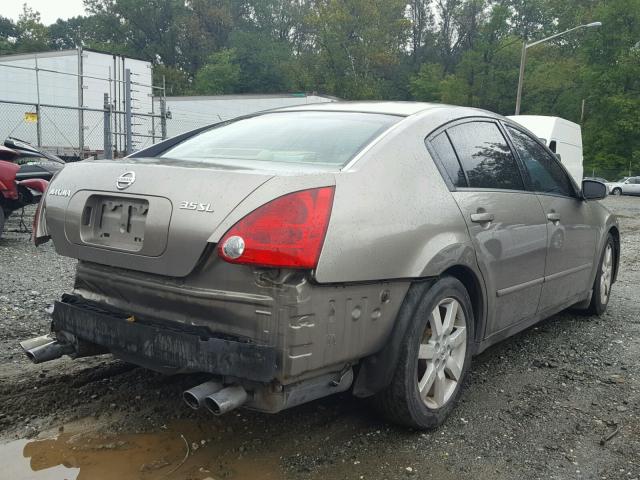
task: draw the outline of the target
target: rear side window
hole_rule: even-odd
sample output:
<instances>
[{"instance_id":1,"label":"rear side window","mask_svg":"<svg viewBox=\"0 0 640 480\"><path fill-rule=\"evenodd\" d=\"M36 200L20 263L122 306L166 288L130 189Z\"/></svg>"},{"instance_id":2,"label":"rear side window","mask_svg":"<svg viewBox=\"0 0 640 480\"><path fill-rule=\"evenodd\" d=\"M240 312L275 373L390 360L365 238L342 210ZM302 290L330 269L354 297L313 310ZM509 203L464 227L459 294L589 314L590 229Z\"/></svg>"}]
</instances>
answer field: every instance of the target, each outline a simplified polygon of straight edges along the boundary
<instances>
[{"instance_id":1,"label":"rear side window","mask_svg":"<svg viewBox=\"0 0 640 480\"><path fill-rule=\"evenodd\" d=\"M455 187L468 187L467 182L463 171L457 157L452 145L446 133L443 132L438 135L429 141L439 160L441 165L443 166L448 176Z\"/></svg>"},{"instance_id":2,"label":"rear side window","mask_svg":"<svg viewBox=\"0 0 640 480\"><path fill-rule=\"evenodd\" d=\"M498 126L492 122L470 122L450 127L447 132L468 179L469 187L474 188L484 188L518 190L524 190L522 178L515 159L507 143Z\"/></svg>"},{"instance_id":3,"label":"rear side window","mask_svg":"<svg viewBox=\"0 0 640 480\"><path fill-rule=\"evenodd\" d=\"M567 196L574 196L574 190L568 176L560 165L557 159L550 154L537 142L526 134L514 128L507 126L507 130L513 141L515 148L523 163L526 169L530 179L532 189L537 192L557 194Z\"/></svg>"},{"instance_id":4,"label":"rear side window","mask_svg":"<svg viewBox=\"0 0 640 480\"><path fill-rule=\"evenodd\" d=\"M250 168L268 167L272 164L302 165L334 168L343 166L376 137L399 121L402 117L380 114L352 112L329 112L308 111L304 112L274 112L229 122L212 128L187 139L160 155L167 158Z\"/></svg>"}]
</instances>

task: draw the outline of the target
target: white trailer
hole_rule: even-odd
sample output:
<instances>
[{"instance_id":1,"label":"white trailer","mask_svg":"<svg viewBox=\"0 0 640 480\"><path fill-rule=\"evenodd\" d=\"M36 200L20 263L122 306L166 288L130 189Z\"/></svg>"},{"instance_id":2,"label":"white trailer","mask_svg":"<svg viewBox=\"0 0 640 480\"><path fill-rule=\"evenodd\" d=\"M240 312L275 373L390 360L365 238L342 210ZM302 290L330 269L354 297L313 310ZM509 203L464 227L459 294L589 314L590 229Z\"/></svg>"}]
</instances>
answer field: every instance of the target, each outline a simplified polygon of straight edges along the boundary
<instances>
[{"instance_id":1,"label":"white trailer","mask_svg":"<svg viewBox=\"0 0 640 480\"><path fill-rule=\"evenodd\" d=\"M104 147L104 130L103 119L104 97L106 93L117 111L125 111L125 90L124 86L125 70L130 69L133 83L132 103L133 113L152 113L154 107L152 86L152 67L150 62L86 49L67 50L0 56L0 110L2 117L0 124L0 141L9 136L15 136L35 145L38 141L37 126L40 130L41 147L55 153L66 154L81 149L90 152L101 152ZM112 131L114 135L114 146L120 150L124 150L124 115L112 115ZM148 122L134 122L133 133L142 136L148 133ZM39 110L39 118L36 122L36 111Z\"/></svg>"},{"instance_id":2,"label":"white trailer","mask_svg":"<svg viewBox=\"0 0 640 480\"><path fill-rule=\"evenodd\" d=\"M338 98L314 94L293 93L291 94L247 94L204 96L180 96L166 97L166 107L169 117L167 121L167 136L171 137L207 125L260 111L289 106L338 101ZM160 98L156 98L155 112L160 112Z\"/></svg>"}]
</instances>

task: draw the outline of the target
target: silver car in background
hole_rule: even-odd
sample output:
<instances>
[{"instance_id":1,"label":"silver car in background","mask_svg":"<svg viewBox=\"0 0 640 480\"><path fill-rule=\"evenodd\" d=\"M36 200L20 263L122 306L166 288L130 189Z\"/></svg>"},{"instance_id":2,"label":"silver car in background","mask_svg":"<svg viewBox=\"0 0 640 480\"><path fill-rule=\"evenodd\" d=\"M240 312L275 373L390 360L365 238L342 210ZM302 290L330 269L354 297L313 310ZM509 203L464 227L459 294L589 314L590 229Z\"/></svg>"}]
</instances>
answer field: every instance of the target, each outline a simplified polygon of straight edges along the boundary
<instances>
[{"instance_id":1,"label":"silver car in background","mask_svg":"<svg viewBox=\"0 0 640 480\"><path fill-rule=\"evenodd\" d=\"M625 177L615 182L609 182L606 184L608 188L610 194L615 195L640 195L640 177Z\"/></svg>"},{"instance_id":2,"label":"silver car in background","mask_svg":"<svg viewBox=\"0 0 640 480\"><path fill-rule=\"evenodd\" d=\"M167 373L204 372L211 380L184 392L188 405L221 414L239 406L272 413L347 389L359 397L374 397L374 403L391 421L417 428L432 428L442 423L455 404L472 357L493 344L571 306L599 316L606 309L618 267L620 236L616 218L596 200L606 196L606 186L595 180L576 185L553 153L532 134L509 119L478 109L419 103L370 102L311 105L270 111L219 124L171 139L122 160L70 163L52 182L35 224L36 243L51 238L59 254L79 259L74 290L55 304L50 335L22 342L27 354L35 362L109 352L130 362Z\"/></svg>"}]
</instances>

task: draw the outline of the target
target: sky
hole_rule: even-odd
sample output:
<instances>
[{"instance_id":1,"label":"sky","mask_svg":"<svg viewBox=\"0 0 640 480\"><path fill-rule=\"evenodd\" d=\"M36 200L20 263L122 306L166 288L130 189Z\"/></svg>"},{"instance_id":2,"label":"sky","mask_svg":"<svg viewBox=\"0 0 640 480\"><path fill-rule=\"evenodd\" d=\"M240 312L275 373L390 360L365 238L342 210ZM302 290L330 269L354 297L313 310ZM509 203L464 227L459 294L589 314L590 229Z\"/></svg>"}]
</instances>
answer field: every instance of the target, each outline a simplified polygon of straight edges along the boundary
<instances>
[{"instance_id":1,"label":"sky","mask_svg":"<svg viewBox=\"0 0 640 480\"><path fill-rule=\"evenodd\" d=\"M19 15L22 11L22 7L24 3L33 9L40 12L43 24L48 25L54 23L59 18L65 19L84 14L83 0L1 0L0 15L10 18L15 21L17 20Z\"/></svg>"}]
</instances>

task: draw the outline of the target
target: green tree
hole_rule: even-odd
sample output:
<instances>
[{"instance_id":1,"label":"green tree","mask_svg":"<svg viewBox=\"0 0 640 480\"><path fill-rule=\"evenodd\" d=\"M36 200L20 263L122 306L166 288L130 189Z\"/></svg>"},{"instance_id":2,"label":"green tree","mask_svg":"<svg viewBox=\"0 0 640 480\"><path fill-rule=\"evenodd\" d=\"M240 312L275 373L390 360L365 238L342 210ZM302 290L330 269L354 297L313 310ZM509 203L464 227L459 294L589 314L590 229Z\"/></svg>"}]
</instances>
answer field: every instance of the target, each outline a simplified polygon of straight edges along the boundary
<instances>
[{"instance_id":1,"label":"green tree","mask_svg":"<svg viewBox=\"0 0 640 480\"><path fill-rule=\"evenodd\" d=\"M0 55L3 55L13 53L15 50L15 43L17 35L17 31L15 23L11 19L4 17L0 15Z\"/></svg>"},{"instance_id":2,"label":"green tree","mask_svg":"<svg viewBox=\"0 0 640 480\"><path fill-rule=\"evenodd\" d=\"M190 94L192 89L192 80L189 73L179 68L160 64L156 64L153 69L153 84L157 86L161 86L164 84L166 87L166 96L177 96Z\"/></svg>"},{"instance_id":3,"label":"green tree","mask_svg":"<svg viewBox=\"0 0 640 480\"><path fill-rule=\"evenodd\" d=\"M40 13L36 11L24 4L22 13L20 14L16 23L16 47L15 51L20 53L25 52L43 51L48 49L48 28L42 24Z\"/></svg>"},{"instance_id":4,"label":"green tree","mask_svg":"<svg viewBox=\"0 0 640 480\"><path fill-rule=\"evenodd\" d=\"M195 93L208 95L217 94L225 94L234 92L237 87L240 74L240 68L235 59L235 53L233 50L225 49L212 54L208 59L207 62L198 72L196 76L193 89Z\"/></svg>"},{"instance_id":5,"label":"green tree","mask_svg":"<svg viewBox=\"0 0 640 480\"><path fill-rule=\"evenodd\" d=\"M315 78L320 90L325 90L346 98L358 99L363 98L382 98L387 92L395 67L399 64L407 42L409 22L405 16L405 2L396 0L320 0L315 2L313 11L308 18L316 54Z\"/></svg>"},{"instance_id":6,"label":"green tree","mask_svg":"<svg viewBox=\"0 0 640 480\"><path fill-rule=\"evenodd\" d=\"M581 50L587 66L583 75L583 95L586 107L586 120L584 126L584 136L586 163L588 167L596 166L604 170L626 175L631 164L632 174L640 174L640 44L640 0L613 0L604 4L600 4L590 13L604 24L597 33L585 37Z\"/></svg>"},{"instance_id":7,"label":"green tree","mask_svg":"<svg viewBox=\"0 0 640 480\"><path fill-rule=\"evenodd\" d=\"M410 80L411 87L410 88L411 93L416 100L437 102L442 101L443 89L443 83L445 79L444 67L438 63L424 63L420 68L419 72L413 76Z\"/></svg>"},{"instance_id":8,"label":"green tree","mask_svg":"<svg viewBox=\"0 0 640 480\"><path fill-rule=\"evenodd\" d=\"M184 0L85 0L85 7L88 12L96 17L98 21L107 27L102 30L103 37L100 43L120 45L119 51L123 46L126 53L134 57L139 57L167 65L178 65L180 56L179 41L183 32L182 28L184 19L187 11Z\"/></svg>"},{"instance_id":9,"label":"green tree","mask_svg":"<svg viewBox=\"0 0 640 480\"><path fill-rule=\"evenodd\" d=\"M97 23L95 17L88 17L78 16L65 20L59 19L54 23L48 26L48 32L50 48L62 50L63 49L71 49L78 46L89 45L94 42Z\"/></svg>"}]
</instances>

